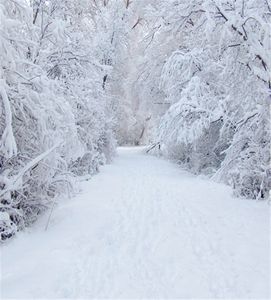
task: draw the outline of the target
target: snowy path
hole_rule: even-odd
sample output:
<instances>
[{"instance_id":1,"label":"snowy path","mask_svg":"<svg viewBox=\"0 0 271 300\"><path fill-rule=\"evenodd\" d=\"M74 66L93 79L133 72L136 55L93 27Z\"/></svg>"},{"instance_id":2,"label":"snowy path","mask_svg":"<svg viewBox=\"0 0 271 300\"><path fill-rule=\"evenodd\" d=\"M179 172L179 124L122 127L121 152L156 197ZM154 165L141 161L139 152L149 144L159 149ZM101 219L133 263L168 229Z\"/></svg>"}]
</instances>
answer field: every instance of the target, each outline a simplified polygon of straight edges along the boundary
<instances>
[{"instance_id":1,"label":"snowy path","mask_svg":"<svg viewBox=\"0 0 271 300\"><path fill-rule=\"evenodd\" d=\"M44 230L47 218L43 217L33 228L21 234L11 243L3 247L2 252L1 285L3 298L13 297L20 298L190 298L267 298L269 290L269 214L267 204L254 201L235 199L231 197L229 188L194 176L182 171L175 165L160 159L142 154L142 148L120 148L118 157L113 164L103 168L100 174L84 184L83 193L74 199L63 201L54 210L48 231Z\"/></svg>"}]
</instances>

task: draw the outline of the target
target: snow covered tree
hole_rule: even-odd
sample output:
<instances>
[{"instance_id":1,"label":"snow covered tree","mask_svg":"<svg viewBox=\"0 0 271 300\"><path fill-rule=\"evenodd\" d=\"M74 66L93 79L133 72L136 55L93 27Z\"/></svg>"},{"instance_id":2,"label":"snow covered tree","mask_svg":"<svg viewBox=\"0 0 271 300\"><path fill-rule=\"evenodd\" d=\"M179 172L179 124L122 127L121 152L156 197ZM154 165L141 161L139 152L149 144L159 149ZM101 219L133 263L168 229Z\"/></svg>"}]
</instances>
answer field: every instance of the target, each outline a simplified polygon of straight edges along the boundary
<instances>
[{"instance_id":1,"label":"snow covered tree","mask_svg":"<svg viewBox=\"0 0 271 300\"><path fill-rule=\"evenodd\" d=\"M0 2L1 21L0 42L1 55L0 66L0 103L1 117L0 121L1 143L0 151L1 189L0 193L1 211L0 225L1 241L9 238L19 230L32 223L48 206L52 205L53 198L72 189L76 176L83 175L91 175L98 171L100 165L111 159L115 144L112 130L113 116L110 106L111 98L103 86L103 79L105 68L98 60L92 43L98 33L94 33L95 14L99 10L87 2L65 1L52 0L52 1L34 0L30 2L22 0Z\"/></svg>"},{"instance_id":2,"label":"snow covered tree","mask_svg":"<svg viewBox=\"0 0 271 300\"><path fill-rule=\"evenodd\" d=\"M264 198L267 194L270 187L269 177L270 169L270 129L269 118L270 88L270 59L268 55L270 48L270 8L267 1L229 1L201 0L192 2L182 0L178 1L161 1L154 6L152 14L164 21L160 28L159 32L167 32L171 39L178 39L179 47L171 52L162 69L160 79L160 88L165 95L165 102L171 104L170 108L163 117L159 127L156 144L160 144L161 153L175 159L188 168L197 173L201 172L213 174L215 178L231 184L235 189L237 195L253 198Z\"/></svg>"}]
</instances>

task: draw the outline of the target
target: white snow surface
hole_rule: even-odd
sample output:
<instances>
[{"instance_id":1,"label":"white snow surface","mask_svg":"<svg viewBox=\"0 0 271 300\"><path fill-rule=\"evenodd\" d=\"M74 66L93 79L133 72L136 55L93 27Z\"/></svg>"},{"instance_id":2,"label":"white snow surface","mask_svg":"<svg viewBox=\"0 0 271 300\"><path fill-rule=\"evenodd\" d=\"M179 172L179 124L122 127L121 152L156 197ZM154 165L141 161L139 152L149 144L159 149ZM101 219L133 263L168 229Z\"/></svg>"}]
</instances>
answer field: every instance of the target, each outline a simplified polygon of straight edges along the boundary
<instances>
[{"instance_id":1,"label":"white snow surface","mask_svg":"<svg viewBox=\"0 0 271 300\"><path fill-rule=\"evenodd\" d=\"M233 198L229 187L200 178L183 171L176 165L161 159L144 154L143 148L119 148L118 156L113 164L103 167L100 174L83 183L81 194L71 199L64 199L54 208L48 230L45 228L49 213L45 215L30 229L20 234L1 248L1 298L180 298L270 298L270 258L269 254L270 216L267 203Z\"/></svg>"}]
</instances>

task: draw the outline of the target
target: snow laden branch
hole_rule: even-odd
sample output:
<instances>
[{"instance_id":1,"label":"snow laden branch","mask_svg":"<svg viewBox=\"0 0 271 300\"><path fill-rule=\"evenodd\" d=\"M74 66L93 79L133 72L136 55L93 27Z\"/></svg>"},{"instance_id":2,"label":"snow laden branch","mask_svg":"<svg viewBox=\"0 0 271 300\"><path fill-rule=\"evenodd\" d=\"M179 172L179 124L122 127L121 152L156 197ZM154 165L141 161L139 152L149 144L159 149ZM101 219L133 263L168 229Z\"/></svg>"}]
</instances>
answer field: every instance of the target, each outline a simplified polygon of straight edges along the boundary
<instances>
[{"instance_id":1,"label":"snow laden branch","mask_svg":"<svg viewBox=\"0 0 271 300\"><path fill-rule=\"evenodd\" d=\"M8 192L10 192L14 190L21 189L23 180L22 179L25 173L31 169L35 168L39 162L43 160L45 158L58 147L60 146L60 143L59 143L38 156L34 159L32 160L20 170L19 171L17 175L8 180L8 184L0 193L0 197L2 197Z\"/></svg>"},{"instance_id":2,"label":"snow laden branch","mask_svg":"<svg viewBox=\"0 0 271 300\"><path fill-rule=\"evenodd\" d=\"M4 112L1 114L4 115L5 121L5 126L1 139L1 150L5 155L7 158L11 158L12 156L17 154L17 147L14 136L13 132L12 123L12 112L11 107L6 91L6 83L4 79L0 79L0 94L2 101Z\"/></svg>"}]
</instances>

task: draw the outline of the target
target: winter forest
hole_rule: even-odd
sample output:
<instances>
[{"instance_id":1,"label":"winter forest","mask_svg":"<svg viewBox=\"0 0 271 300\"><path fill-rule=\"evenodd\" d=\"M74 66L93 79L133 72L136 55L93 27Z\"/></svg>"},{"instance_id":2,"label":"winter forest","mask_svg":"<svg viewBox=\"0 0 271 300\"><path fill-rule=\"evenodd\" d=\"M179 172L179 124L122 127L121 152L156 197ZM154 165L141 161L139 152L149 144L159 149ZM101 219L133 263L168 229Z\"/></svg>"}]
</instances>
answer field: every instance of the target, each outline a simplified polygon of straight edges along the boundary
<instances>
[{"instance_id":1,"label":"winter forest","mask_svg":"<svg viewBox=\"0 0 271 300\"><path fill-rule=\"evenodd\" d=\"M200 191L201 181L183 184L187 198L198 187L203 201L193 203L196 212L203 207L213 215L224 205L223 211L230 210L235 217L231 222L235 224L241 213L243 222L239 232L248 230L254 226L251 220L267 219L269 190L271 185L270 149L271 33L271 0L32 0L0 0L0 227L1 241L6 252L15 244L17 236L35 226L46 216L47 227L53 226L59 199L70 198L75 208L81 184L91 183L88 190L90 199L104 188L110 193L116 179L113 172L108 180L112 187L95 185L105 168L118 165L118 147L126 160L136 151L131 174L143 178L151 167L153 173L136 189L143 200L145 196L138 191L152 185L157 174L170 172L171 180L157 184L167 186L168 193L177 193L182 197L178 181L182 181L177 172L186 172L187 179L204 181L204 187ZM208 289L214 299L226 295L231 297L266 295L268 247L260 243L266 272L261 269L262 282L255 293L236 289L226 281ZM95 290L74 291L52 295L70 298L106 296L105 286L99 289ZM154 288L163 284L153 283L153 293L123 294L138 297L180 297L180 294L168 294ZM227 203L222 203L223 193L216 192L217 201L205 203L216 184L229 194ZM127 185L115 195L128 199L134 192ZM263 234L267 244L269 233L265 223L261 232L254 228L253 237ZM108 295L114 298L122 298L116 286ZM140 158L138 149L144 153L144 169L139 170ZM161 191L151 199L170 199ZM191 213L191 225L202 218ZM171 171L159 169L170 162ZM176 209L172 202L165 205L165 210L172 204L172 214ZM218 277L216 268L210 273L214 278ZM200 251L214 255L202 246ZM73 216L64 214L60 217L69 219ZM108 217L100 211L100 219ZM251 262L255 257L247 255ZM92 201L87 209L91 212ZM171 218L169 213L164 224ZM217 227L214 222L209 228ZM209 271L206 258L204 263ZM152 212L157 207L154 202ZM91 223L85 223L88 229Z\"/></svg>"}]
</instances>

